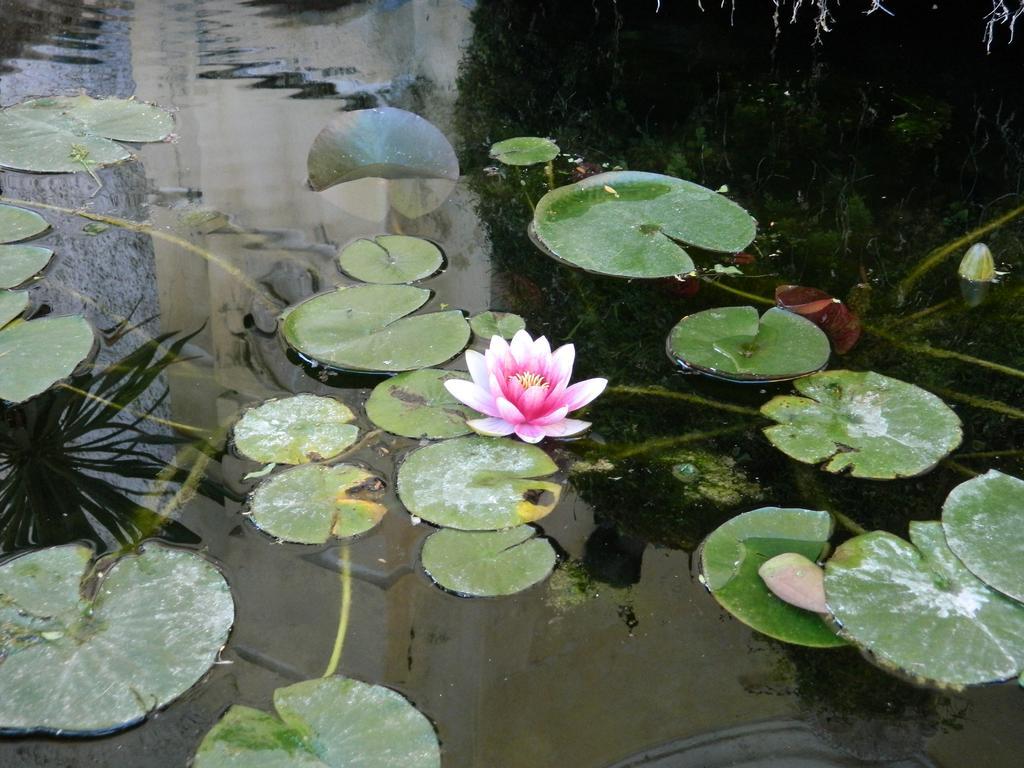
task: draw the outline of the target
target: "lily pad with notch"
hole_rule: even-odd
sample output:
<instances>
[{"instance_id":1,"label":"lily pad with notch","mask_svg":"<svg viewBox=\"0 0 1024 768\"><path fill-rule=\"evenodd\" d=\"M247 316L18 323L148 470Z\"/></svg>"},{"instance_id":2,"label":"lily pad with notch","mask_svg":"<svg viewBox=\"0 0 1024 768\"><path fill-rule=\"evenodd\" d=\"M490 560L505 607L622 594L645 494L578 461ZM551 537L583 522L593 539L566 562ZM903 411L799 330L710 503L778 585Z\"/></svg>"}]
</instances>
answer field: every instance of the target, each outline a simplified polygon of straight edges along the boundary
<instances>
[{"instance_id":1,"label":"lily pad with notch","mask_svg":"<svg viewBox=\"0 0 1024 768\"><path fill-rule=\"evenodd\" d=\"M509 340L520 330L524 330L526 326L525 320L517 314L504 312L497 312L489 310L478 314L470 318L469 322L474 335L483 340L488 341L496 335Z\"/></svg>"},{"instance_id":2,"label":"lily pad with notch","mask_svg":"<svg viewBox=\"0 0 1024 768\"><path fill-rule=\"evenodd\" d=\"M536 531L532 526L520 526L502 531L465 531L445 529L433 533L424 543L421 559L427 574L440 586L459 595L473 597L489 597L509 595L522 591L545 579L552 572L557 558L554 548L547 539L535 537Z\"/></svg>"},{"instance_id":3,"label":"lily pad with notch","mask_svg":"<svg viewBox=\"0 0 1024 768\"><path fill-rule=\"evenodd\" d=\"M353 422L356 416L349 407L334 399L308 394L301 394L267 401L246 411L234 427L234 445L243 456L264 464L300 464L332 458L354 444L359 434L359 428Z\"/></svg>"},{"instance_id":4,"label":"lily pad with notch","mask_svg":"<svg viewBox=\"0 0 1024 768\"><path fill-rule=\"evenodd\" d=\"M94 330L82 316L48 316L26 322L14 323L0 330L0 399L19 404L41 393L56 383L70 376L74 371L91 353L95 344Z\"/></svg>"},{"instance_id":5,"label":"lily pad with notch","mask_svg":"<svg viewBox=\"0 0 1024 768\"><path fill-rule=\"evenodd\" d=\"M18 207L0 203L0 244L18 242L35 236L47 231L50 227L44 218L33 211Z\"/></svg>"},{"instance_id":6,"label":"lily pad with notch","mask_svg":"<svg viewBox=\"0 0 1024 768\"><path fill-rule=\"evenodd\" d=\"M558 154L561 148L548 138L527 136L529 137L515 137L494 143L489 150L489 157L507 165L525 166L552 161Z\"/></svg>"},{"instance_id":7,"label":"lily pad with notch","mask_svg":"<svg viewBox=\"0 0 1024 768\"><path fill-rule=\"evenodd\" d=\"M537 479L556 473L557 466L544 451L537 447L507 439L472 436L456 438L420 448L410 453L398 471L398 495L409 512L439 526L467 530L491 530L508 528L535 521L549 514L558 502L562 489L559 483Z\"/></svg>"},{"instance_id":8,"label":"lily pad with notch","mask_svg":"<svg viewBox=\"0 0 1024 768\"><path fill-rule=\"evenodd\" d=\"M389 432L407 437L435 439L457 437L471 432L465 420L479 416L476 412L455 399L444 386L444 382L453 379L468 380L468 376L462 372L433 369L423 369L399 374L378 384L369 396L366 405L367 415L374 424Z\"/></svg>"},{"instance_id":9,"label":"lily pad with notch","mask_svg":"<svg viewBox=\"0 0 1024 768\"><path fill-rule=\"evenodd\" d=\"M686 369L729 381L746 382L784 381L814 373L827 365L831 350L828 339L822 330L808 320L779 308L770 308L759 318L756 308L749 306L733 306L706 310L684 317L669 333L667 347L670 357Z\"/></svg>"},{"instance_id":10,"label":"lily pad with notch","mask_svg":"<svg viewBox=\"0 0 1024 768\"><path fill-rule=\"evenodd\" d=\"M760 408L765 416L779 423L763 430L771 443L795 460L815 464L825 462L823 469L837 473L848 469L853 477L882 479L917 476L928 471L960 444L962 432L960 419L940 398L914 385L873 372L838 370L818 373L795 381L795 387L802 396L777 396Z\"/></svg>"},{"instance_id":11,"label":"lily pad with notch","mask_svg":"<svg viewBox=\"0 0 1024 768\"><path fill-rule=\"evenodd\" d=\"M794 508L765 507L739 515L720 526L708 536L701 548L701 569L706 585L719 604L740 621L761 633L786 642L813 647L833 647L846 644L819 614L796 607L782 600L770 591L759 573L761 566L772 558L785 553L797 553L812 561L818 561L827 551L834 524L831 515L823 511Z\"/></svg>"},{"instance_id":12,"label":"lily pad with notch","mask_svg":"<svg viewBox=\"0 0 1024 768\"><path fill-rule=\"evenodd\" d=\"M0 685L5 693L0 699L0 731L10 734L41 732L63 735L98 735L128 727L187 691L210 669L227 639L234 617L234 604L226 581L215 567L195 553L149 542L142 553L90 565L91 549L75 544L32 551L0 565Z\"/></svg>"},{"instance_id":13,"label":"lily pad with notch","mask_svg":"<svg viewBox=\"0 0 1024 768\"><path fill-rule=\"evenodd\" d=\"M419 369L443 363L462 351L469 339L470 329L461 311L453 310L414 315L431 297L430 290L404 285L367 285L342 288L315 296L293 307L281 323L281 332L286 342L303 356L320 364L337 369L374 372L389 372Z\"/></svg>"},{"instance_id":14,"label":"lily pad with notch","mask_svg":"<svg viewBox=\"0 0 1024 768\"><path fill-rule=\"evenodd\" d=\"M440 747L431 722L398 692L338 675L296 683L273 691L273 704L278 716L245 706L233 705L203 739L192 762L193 768L363 768L441 768Z\"/></svg>"},{"instance_id":15,"label":"lily pad with notch","mask_svg":"<svg viewBox=\"0 0 1024 768\"><path fill-rule=\"evenodd\" d=\"M599 174L546 193L536 205L531 232L544 251L558 259L591 272L624 277L659 278L692 272L696 267L685 246L719 252L734 253L742 250L754 239L756 224L747 212L727 198L705 187L673 177L636 171L616 171Z\"/></svg>"},{"instance_id":16,"label":"lily pad with notch","mask_svg":"<svg viewBox=\"0 0 1024 768\"><path fill-rule=\"evenodd\" d=\"M855 537L840 546L826 565L825 587L828 606L842 626L841 635L870 652L878 662L924 680L953 687L1003 680L1017 676L1024 667L1024 606L987 586L964 566L948 547L941 522L910 522L911 544L887 532L877 531Z\"/></svg>"},{"instance_id":17,"label":"lily pad with notch","mask_svg":"<svg viewBox=\"0 0 1024 768\"><path fill-rule=\"evenodd\" d=\"M338 259L340 268L348 275L363 282L377 284L399 284L415 282L431 276L442 267L444 259L440 248L431 241L421 238L403 235L379 235L371 239L361 238L353 241L340 250Z\"/></svg>"},{"instance_id":18,"label":"lily pad with notch","mask_svg":"<svg viewBox=\"0 0 1024 768\"><path fill-rule=\"evenodd\" d=\"M27 245L0 245L0 289L14 288L21 285L45 268L53 255L53 251L46 247Z\"/></svg>"}]
</instances>

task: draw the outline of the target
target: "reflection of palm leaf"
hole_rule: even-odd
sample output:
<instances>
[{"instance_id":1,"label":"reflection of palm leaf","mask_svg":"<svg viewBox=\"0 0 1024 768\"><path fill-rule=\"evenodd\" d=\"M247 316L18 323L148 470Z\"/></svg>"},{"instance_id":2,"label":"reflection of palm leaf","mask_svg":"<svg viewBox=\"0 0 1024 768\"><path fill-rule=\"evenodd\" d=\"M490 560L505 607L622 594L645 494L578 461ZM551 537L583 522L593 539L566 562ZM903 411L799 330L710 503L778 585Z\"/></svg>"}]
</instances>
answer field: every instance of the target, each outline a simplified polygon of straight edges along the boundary
<instances>
[{"instance_id":1,"label":"reflection of palm leaf","mask_svg":"<svg viewBox=\"0 0 1024 768\"><path fill-rule=\"evenodd\" d=\"M166 478L168 492L188 474L153 453L159 446L186 444L189 438L147 431L144 426L169 393L164 387L139 411L130 408L147 391L168 366L183 359L181 351L194 334L182 336L165 346L175 334L166 334L147 342L121 360L101 370L73 377L69 382L21 405L5 407L0 413L4 423L0 439L0 553L28 546L46 546L84 539L95 542L101 552L128 546L166 526L172 539L195 540L185 527L169 522L136 499L144 493L139 488ZM217 500L223 500L223 489L203 481L198 491Z\"/></svg>"}]
</instances>

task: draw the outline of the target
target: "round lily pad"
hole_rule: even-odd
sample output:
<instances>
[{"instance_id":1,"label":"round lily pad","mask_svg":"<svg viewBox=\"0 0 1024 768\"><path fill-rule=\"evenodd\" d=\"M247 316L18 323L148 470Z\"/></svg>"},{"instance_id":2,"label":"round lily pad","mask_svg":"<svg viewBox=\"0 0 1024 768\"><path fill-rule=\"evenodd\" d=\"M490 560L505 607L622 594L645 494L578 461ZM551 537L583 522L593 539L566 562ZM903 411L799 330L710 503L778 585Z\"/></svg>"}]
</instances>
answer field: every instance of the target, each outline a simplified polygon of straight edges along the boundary
<instances>
[{"instance_id":1,"label":"round lily pad","mask_svg":"<svg viewBox=\"0 0 1024 768\"><path fill-rule=\"evenodd\" d=\"M831 647L845 644L817 613L798 608L782 600L771 592L758 572L764 563L780 554L797 553L815 562L826 553L834 522L827 512L795 508L764 507L739 515L720 526L708 536L701 549L701 568L705 583L717 601L736 618L761 633L786 642L814 647Z\"/></svg>"},{"instance_id":2,"label":"round lily pad","mask_svg":"<svg viewBox=\"0 0 1024 768\"><path fill-rule=\"evenodd\" d=\"M468 376L460 372L431 369L424 369L397 375L377 385L367 400L366 407L367 415L374 424L391 433L414 438L448 438L468 434L471 430L466 425L466 420L478 417L477 413L454 398L444 386L444 382L453 379L467 380Z\"/></svg>"},{"instance_id":3,"label":"round lily pad","mask_svg":"<svg viewBox=\"0 0 1024 768\"><path fill-rule=\"evenodd\" d=\"M29 296L27 291L16 291L4 290L0 292L0 328L2 328L10 322L24 313L28 306L29 300Z\"/></svg>"},{"instance_id":4,"label":"round lily pad","mask_svg":"<svg viewBox=\"0 0 1024 768\"><path fill-rule=\"evenodd\" d=\"M318 363L335 368L366 371L403 371L433 366L446 361L461 352L469 339L470 331L462 312L454 310L410 316L426 303L432 293L428 290L407 285L367 285L342 288L316 296L296 306L288 313L281 326L285 341L302 355Z\"/></svg>"},{"instance_id":5,"label":"round lily pad","mask_svg":"<svg viewBox=\"0 0 1024 768\"><path fill-rule=\"evenodd\" d=\"M526 328L525 320L517 314L501 312L485 311L470 318L469 323L474 334L481 339L489 340L496 335L506 339L511 339L518 331Z\"/></svg>"},{"instance_id":6,"label":"round lily pad","mask_svg":"<svg viewBox=\"0 0 1024 768\"><path fill-rule=\"evenodd\" d=\"M130 99L111 98L95 99L85 95L69 97L53 97L34 99L0 110L0 166L35 172L69 172L82 171L128 159L132 154L117 142L152 142L164 140L173 131L173 122L169 113L159 107Z\"/></svg>"},{"instance_id":7,"label":"round lily pad","mask_svg":"<svg viewBox=\"0 0 1024 768\"><path fill-rule=\"evenodd\" d=\"M854 477L885 479L916 476L928 471L960 444L962 436L960 419L941 399L917 386L873 372L859 372L839 370L818 373L796 381L794 386L805 397L777 396L761 407L761 413L780 424L763 430L771 443L789 456L805 463L827 462L823 468L832 473L848 469Z\"/></svg>"},{"instance_id":8,"label":"round lily pad","mask_svg":"<svg viewBox=\"0 0 1024 768\"><path fill-rule=\"evenodd\" d=\"M552 160L558 155L560 148L550 139L539 137L516 137L494 143L489 150L490 157L506 165L527 166Z\"/></svg>"},{"instance_id":9,"label":"round lily pad","mask_svg":"<svg viewBox=\"0 0 1024 768\"><path fill-rule=\"evenodd\" d=\"M94 346L94 332L88 322L82 316L49 316L27 322L14 324L0 331L0 399L15 403L22 402L44 391L57 382L71 375L75 369L91 352Z\"/></svg>"},{"instance_id":10,"label":"round lily pad","mask_svg":"<svg viewBox=\"0 0 1024 768\"><path fill-rule=\"evenodd\" d=\"M1015 678L1024 667L1024 606L990 588L967 569L948 547L941 522L910 522L910 537L913 545L889 533L877 531L853 538L839 547L826 565L825 589L828 606L842 626L841 635L871 652L879 662L923 679L954 687Z\"/></svg>"},{"instance_id":11,"label":"round lily pad","mask_svg":"<svg viewBox=\"0 0 1024 768\"><path fill-rule=\"evenodd\" d=\"M234 443L240 453L251 460L266 464L300 464L332 458L356 442L359 430L352 422L356 416L347 406L331 398L307 394L298 395L268 401L245 412L234 428Z\"/></svg>"},{"instance_id":12,"label":"round lily pad","mask_svg":"<svg viewBox=\"0 0 1024 768\"><path fill-rule=\"evenodd\" d=\"M32 211L18 207L4 204L0 204L0 243L6 243L17 242L37 235L49 229L49 225L42 216Z\"/></svg>"},{"instance_id":13,"label":"round lily pad","mask_svg":"<svg viewBox=\"0 0 1024 768\"><path fill-rule=\"evenodd\" d=\"M96 577L89 565L92 550L77 544L32 551L0 566L0 688L0 731L11 733L44 732L65 735L95 735L127 727L186 692L211 667L228 636L235 615L229 587L218 570L196 554L149 543L142 554L123 557Z\"/></svg>"},{"instance_id":14,"label":"round lily pad","mask_svg":"<svg viewBox=\"0 0 1024 768\"><path fill-rule=\"evenodd\" d=\"M44 247L27 245L0 245L0 288L13 288L20 285L35 275L47 265L53 254L52 250Z\"/></svg>"},{"instance_id":15,"label":"round lily pad","mask_svg":"<svg viewBox=\"0 0 1024 768\"><path fill-rule=\"evenodd\" d=\"M439 526L468 530L491 530L513 527L542 518L554 508L561 494L561 484L536 479L557 472L557 466L541 448L511 440L480 437L462 437L430 445L412 452L401 466L398 475L398 495L411 513Z\"/></svg>"},{"instance_id":16,"label":"round lily pad","mask_svg":"<svg viewBox=\"0 0 1024 768\"><path fill-rule=\"evenodd\" d=\"M770 308L759 319L756 308L748 306L733 306L706 310L683 318L672 330L668 339L669 355L685 368L727 380L760 382L793 379L819 370L827 364L831 351L828 339L822 330L805 318L779 308Z\"/></svg>"},{"instance_id":17,"label":"round lily pad","mask_svg":"<svg viewBox=\"0 0 1024 768\"><path fill-rule=\"evenodd\" d=\"M352 277L363 282L379 284L394 284L409 283L426 278L438 271L444 262L440 248L432 242L422 238L400 235L380 235L372 239L360 238L346 245L339 253L339 264L342 270Z\"/></svg>"},{"instance_id":18,"label":"round lily pad","mask_svg":"<svg viewBox=\"0 0 1024 768\"><path fill-rule=\"evenodd\" d=\"M970 571L991 587L1024 603L1024 480L991 469L985 474L958 485L948 496L943 507L942 520L948 545Z\"/></svg>"},{"instance_id":19,"label":"round lily pad","mask_svg":"<svg viewBox=\"0 0 1024 768\"><path fill-rule=\"evenodd\" d=\"M307 159L309 181L314 190L321 191L337 184L364 178L403 179L445 179L456 182L459 177L458 160L450 143L434 125L416 114L392 107L340 112L331 119L314 140Z\"/></svg>"},{"instance_id":20,"label":"round lily pad","mask_svg":"<svg viewBox=\"0 0 1024 768\"><path fill-rule=\"evenodd\" d=\"M535 208L532 231L545 251L559 259L592 272L625 277L657 278L692 272L695 266L684 246L729 253L741 251L754 239L756 223L742 208L720 194L691 182L657 174L632 171L617 171L595 175L577 183L557 188L544 195Z\"/></svg>"},{"instance_id":21,"label":"round lily pad","mask_svg":"<svg viewBox=\"0 0 1024 768\"><path fill-rule=\"evenodd\" d=\"M270 535L285 541L310 544L324 543L331 538L345 538L362 534L376 526L387 510L380 502L384 486L380 478L361 467L341 464L336 466L303 465L282 472L261 483L252 496L249 513L253 523Z\"/></svg>"},{"instance_id":22,"label":"round lily pad","mask_svg":"<svg viewBox=\"0 0 1024 768\"><path fill-rule=\"evenodd\" d=\"M480 597L510 595L524 590L546 578L553 570L556 560L556 552L546 539L534 537L536 532L530 525L500 531L471 532L447 529L438 531L427 538L422 549L422 561L425 570L435 582L444 588L463 596Z\"/></svg>"},{"instance_id":23,"label":"round lily pad","mask_svg":"<svg viewBox=\"0 0 1024 768\"><path fill-rule=\"evenodd\" d=\"M439 742L430 721L400 694L387 688L339 676L299 682L274 691L273 700L277 716L241 705L232 706L223 717L205 736L194 758L193 768L397 768L441 768Z\"/></svg>"}]
</instances>

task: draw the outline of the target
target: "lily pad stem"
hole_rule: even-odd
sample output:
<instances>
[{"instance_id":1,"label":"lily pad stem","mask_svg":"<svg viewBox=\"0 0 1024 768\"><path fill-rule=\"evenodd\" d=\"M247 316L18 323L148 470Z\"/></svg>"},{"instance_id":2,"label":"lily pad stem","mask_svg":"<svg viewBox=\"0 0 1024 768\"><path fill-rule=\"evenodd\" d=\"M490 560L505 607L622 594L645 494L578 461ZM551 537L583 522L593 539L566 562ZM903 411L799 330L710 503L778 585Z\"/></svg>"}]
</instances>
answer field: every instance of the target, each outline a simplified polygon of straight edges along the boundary
<instances>
[{"instance_id":1,"label":"lily pad stem","mask_svg":"<svg viewBox=\"0 0 1024 768\"><path fill-rule=\"evenodd\" d=\"M733 413L751 416L761 416L760 412L752 408L712 400L696 395L654 386L633 386L619 385L606 388L606 394L619 395L633 395L649 397L660 397L688 402Z\"/></svg>"},{"instance_id":2,"label":"lily pad stem","mask_svg":"<svg viewBox=\"0 0 1024 768\"><path fill-rule=\"evenodd\" d=\"M839 525L854 535L862 535L868 533L868 530L863 527L851 518L841 512L835 511L830 511L830 513Z\"/></svg>"},{"instance_id":3,"label":"lily pad stem","mask_svg":"<svg viewBox=\"0 0 1024 768\"><path fill-rule=\"evenodd\" d=\"M700 442L725 435L738 433L748 429L747 425L743 424L729 427L689 433L677 436L661 437L652 438L636 444L614 445L601 445L595 446L594 454L605 458L619 460L649 453L673 448L682 445Z\"/></svg>"},{"instance_id":4,"label":"lily pad stem","mask_svg":"<svg viewBox=\"0 0 1024 768\"><path fill-rule=\"evenodd\" d=\"M341 579L341 602L338 628L331 656L322 678L330 677L336 674L340 661L350 615L352 590L351 577L351 556L349 544L343 544L340 549L341 559L340 575Z\"/></svg>"},{"instance_id":5,"label":"lily pad stem","mask_svg":"<svg viewBox=\"0 0 1024 768\"><path fill-rule=\"evenodd\" d=\"M553 160L550 160L546 163L545 170L547 181L549 191L554 190L556 187L554 172Z\"/></svg>"}]
</instances>

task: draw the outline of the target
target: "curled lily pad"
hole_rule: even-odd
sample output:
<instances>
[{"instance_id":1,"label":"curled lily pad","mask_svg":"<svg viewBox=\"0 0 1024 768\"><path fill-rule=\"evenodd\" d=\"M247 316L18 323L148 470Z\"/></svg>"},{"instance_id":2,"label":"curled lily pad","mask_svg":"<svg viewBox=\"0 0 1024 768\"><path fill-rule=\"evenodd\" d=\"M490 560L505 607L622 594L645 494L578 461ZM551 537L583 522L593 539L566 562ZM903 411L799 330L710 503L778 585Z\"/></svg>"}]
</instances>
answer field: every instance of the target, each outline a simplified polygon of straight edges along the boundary
<instances>
[{"instance_id":1,"label":"curled lily pad","mask_svg":"<svg viewBox=\"0 0 1024 768\"><path fill-rule=\"evenodd\" d=\"M762 414L779 423L764 430L770 442L789 456L805 463L827 462L823 468L831 473L848 469L854 477L885 479L916 476L930 470L940 460L959 445L962 436L960 419L940 398L914 385L876 373L839 370L818 373L795 382L795 388L805 397L777 396L761 407Z\"/></svg>"},{"instance_id":2,"label":"curled lily pad","mask_svg":"<svg viewBox=\"0 0 1024 768\"><path fill-rule=\"evenodd\" d=\"M771 593L759 573L759 569L768 561L780 554L796 553L812 561L819 559L827 550L834 522L826 511L766 507L747 512L729 520L709 535L701 548L701 568L705 583L717 601L736 618L759 632L786 642L815 647L831 647L845 644L818 614L792 605Z\"/></svg>"},{"instance_id":3,"label":"curled lily pad","mask_svg":"<svg viewBox=\"0 0 1024 768\"><path fill-rule=\"evenodd\" d=\"M29 301L28 291L16 291L4 290L0 292L0 328L2 328L20 315L27 309Z\"/></svg>"},{"instance_id":4,"label":"curled lily pad","mask_svg":"<svg viewBox=\"0 0 1024 768\"><path fill-rule=\"evenodd\" d=\"M27 322L13 324L0 331L0 399L12 402L22 402L44 391L57 382L70 376L75 369L91 352L95 344L93 329L82 316L48 316Z\"/></svg>"},{"instance_id":5,"label":"curled lily pad","mask_svg":"<svg viewBox=\"0 0 1024 768\"><path fill-rule=\"evenodd\" d=\"M250 507L250 518L255 525L272 536L285 541L310 544L327 542L331 537L342 538L356 536L372 529L382 518L387 509L379 502L385 486L380 478L361 467L341 464L333 466L311 465L298 466L278 474L261 484L253 494Z\"/></svg>"},{"instance_id":6,"label":"curled lily pad","mask_svg":"<svg viewBox=\"0 0 1024 768\"><path fill-rule=\"evenodd\" d=\"M341 112L331 119L314 140L307 159L309 181L314 190L320 191L341 183L364 178L403 179L442 179L458 181L459 167L455 152L446 138L433 124L416 114L391 107Z\"/></svg>"},{"instance_id":7,"label":"curled lily pad","mask_svg":"<svg viewBox=\"0 0 1024 768\"><path fill-rule=\"evenodd\" d=\"M234 444L241 454L259 463L299 464L326 459L336 456L355 442L358 436L358 427L351 423L356 417L346 405L334 399L307 394L300 395L268 401L247 411L234 427Z\"/></svg>"},{"instance_id":8,"label":"curled lily pad","mask_svg":"<svg viewBox=\"0 0 1024 768\"><path fill-rule=\"evenodd\" d=\"M382 284L394 284L409 283L426 278L438 271L443 263L443 256L439 247L430 241L422 238L400 235L380 235L372 239L360 238L346 245L339 254L339 264L342 270L353 278L369 283Z\"/></svg>"},{"instance_id":9,"label":"curled lily pad","mask_svg":"<svg viewBox=\"0 0 1024 768\"><path fill-rule=\"evenodd\" d=\"M534 212L533 233L543 248L556 258L589 271L617 276L646 278L665 277L694 271L694 264L684 246L731 253L741 251L754 239L756 223L742 208L720 194L691 182L658 174L630 171L618 171L599 174L549 192L540 199Z\"/></svg>"},{"instance_id":10,"label":"curled lily pad","mask_svg":"<svg viewBox=\"0 0 1024 768\"><path fill-rule=\"evenodd\" d=\"M6 243L17 242L37 235L49 229L49 224L38 213L22 208L4 204L0 204L0 243Z\"/></svg>"},{"instance_id":11,"label":"curled lily pad","mask_svg":"<svg viewBox=\"0 0 1024 768\"><path fill-rule=\"evenodd\" d=\"M1002 680L1017 676L1024 667L1024 606L990 588L967 569L947 546L941 523L935 522L910 522L911 544L887 532L878 531L855 537L839 547L826 565L825 587L828 606L842 626L842 636L870 651L882 664L900 669L911 675L945 685L958 686Z\"/></svg>"},{"instance_id":12,"label":"curled lily pad","mask_svg":"<svg viewBox=\"0 0 1024 768\"><path fill-rule=\"evenodd\" d=\"M490 157L506 165L525 166L547 162L554 159L561 149L550 139L539 137L516 137L494 143L489 150Z\"/></svg>"},{"instance_id":13,"label":"curled lily pad","mask_svg":"<svg viewBox=\"0 0 1024 768\"><path fill-rule=\"evenodd\" d=\"M815 563L799 553L787 552L771 558L761 565L758 572L770 591L785 602L805 610L823 614L827 612L824 589L824 570Z\"/></svg>"},{"instance_id":14,"label":"curled lily pad","mask_svg":"<svg viewBox=\"0 0 1024 768\"><path fill-rule=\"evenodd\" d=\"M432 723L400 694L387 688L339 676L299 682L274 691L273 700L277 716L241 705L232 706L223 717L205 736L194 758L193 768L371 768L441 768L440 749Z\"/></svg>"},{"instance_id":15,"label":"curled lily pad","mask_svg":"<svg viewBox=\"0 0 1024 768\"><path fill-rule=\"evenodd\" d=\"M489 530L513 527L542 518L554 508L561 494L561 486L557 483L537 479L557 472L557 467L542 449L511 440L480 437L462 437L426 446L411 453L398 470L398 494L409 512L437 525L464 530Z\"/></svg>"},{"instance_id":16,"label":"curled lily pad","mask_svg":"<svg viewBox=\"0 0 1024 768\"><path fill-rule=\"evenodd\" d=\"M87 170L131 158L131 153L117 142L152 142L165 140L174 128L170 113L158 107L131 99L110 98L94 99L85 95L69 97L55 97L34 99L0 110L0 166L33 172L71 172Z\"/></svg>"},{"instance_id":17,"label":"curled lily pad","mask_svg":"<svg viewBox=\"0 0 1024 768\"><path fill-rule=\"evenodd\" d=\"M434 369L424 369L397 375L377 385L367 400L366 407L367 415L374 424L391 433L414 438L449 438L467 434L471 431L466 425L466 419L478 417L476 412L455 399L444 386L444 382L453 379L467 380L468 376L459 372Z\"/></svg>"},{"instance_id":18,"label":"curled lily pad","mask_svg":"<svg viewBox=\"0 0 1024 768\"><path fill-rule=\"evenodd\" d=\"M470 318L469 322L474 335L486 341L496 335L506 339L511 339L518 331L526 328L525 320L517 314L501 312L485 311Z\"/></svg>"},{"instance_id":19,"label":"curled lily pad","mask_svg":"<svg viewBox=\"0 0 1024 768\"><path fill-rule=\"evenodd\" d=\"M96 577L88 567L92 551L78 544L33 551L0 565L0 688L0 730L9 733L40 732L89 735L108 732L132 725L185 692L211 667L229 634L235 611L228 585L217 569L194 553L148 543L143 554L123 557Z\"/></svg>"},{"instance_id":20,"label":"curled lily pad","mask_svg":"<svg viewBox=\"0 0 1024 768\"><path fill-rule=\"evenodd\" d=\"M334 368L367 371L405 371L437 365L457 355L465 347L471 331L461 312L454 310L411 316L430 299L430 290L404 285L369 285L343 288L316 296L294 307L282 322L282 333L288 344L309 359Z\"/></svg>"},{"instance_id":21,"label":"curled lily pad","mask_svg":"<svg viewBox=\"0 0 1024 768\"><path fill-rule=\"evenodd\" d=\"M44 247L27 245L0 245L0 288L12 288L20 285L35 275L47 265L53 254L52 250Z\"/></svg>"},{"instance_id":22,"label":"curled lily pad","mask_svg":"<svg viewBox=\"0 0 1024 768\"><path fill-rule=\"evenodd\" d=\"M822 329L828 337L835 352L840 355L847 353L859 340L861 333L861 325L858 316L853 312L840 300L831 296L820 289L794 285L781 285L776 287L775 296L777 306L806 318Z\"/></svg>"},{"instance_id":23,"label":"curled lily pad","mask_svg":"<svg viewBox=\"0 0 1024 768\"><path fill-rule=\"evenodd\" d=\"M802 317L778 308L769 309L759 319L756 308L748 306L734 306L706 310L683 318L672 330L668 339L669 354L685 368L728 380L739 381L779 381L800 377L819 370L826 365L831 351L828 339L819 327Z\"/></svg>"},{"instance_id":24,"label":"curled lily pad","mask_svg":"<svg viewBox=\"0 0 1024 768\"><path fill-rule=\"evenodd\" d=\"M423 546L422 559L424 568L434 581L443 587L460 595L478 597L509 595L522 591L546 578L553 570L556 560L556 553L548 540L534 537L536 530L529 526L521 526L501 531L463 531L447 529L438 531L427 538Z\"/></svg>"},{"instance_id":25,"label":"curled lily pad","mask_svg":"<svg viewBox=\"0 0 1024 768\"><path fill-rule=\"evenodd\" d=\"M948 545L970 571L991 587L1024 603L1024 480L991 469L985 474L958 485L948 496L943 507L942 520Z\"/></svg>"}]
</instances>

